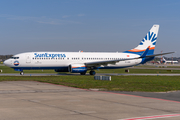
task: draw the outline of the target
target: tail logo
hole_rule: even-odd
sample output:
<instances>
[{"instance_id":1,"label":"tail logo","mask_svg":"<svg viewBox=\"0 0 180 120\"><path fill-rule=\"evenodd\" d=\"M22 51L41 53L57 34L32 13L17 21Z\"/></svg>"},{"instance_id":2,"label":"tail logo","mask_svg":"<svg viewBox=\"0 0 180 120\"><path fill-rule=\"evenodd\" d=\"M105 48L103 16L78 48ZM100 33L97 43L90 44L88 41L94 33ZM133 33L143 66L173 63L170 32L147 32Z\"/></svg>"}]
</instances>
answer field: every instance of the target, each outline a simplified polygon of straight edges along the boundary
<instances>
[{"instance_id":1,"label":"tail logo","mask_svg":"<svg viewBox=\"0 0 180 120\"><path fill-rule=\"evenodd\" d=\"M148 47L149 50L147 54L150 55L154 53L154 51L157 39L159 29L159 25L153 25L153 26L146 35L141 41L139 45L133 49L126 51L124 52L133 52L133 53L135 52L140 55L145 51L146 51Z\"/></svg>"},{"instance_id":2,"label":"tail logo","mask_svg":"<svg viewBox=\"0 0 180 120\"><path fill-rule=\"evenodd\" d=\"M156 38L156 34L153 33L155 32L151 32L150 34L150 30L148 33L143 39L140 43L139 45L148 45L146 44L150 45L151 44L155 46L157 37Z\"/></svg>"}]
</instances>

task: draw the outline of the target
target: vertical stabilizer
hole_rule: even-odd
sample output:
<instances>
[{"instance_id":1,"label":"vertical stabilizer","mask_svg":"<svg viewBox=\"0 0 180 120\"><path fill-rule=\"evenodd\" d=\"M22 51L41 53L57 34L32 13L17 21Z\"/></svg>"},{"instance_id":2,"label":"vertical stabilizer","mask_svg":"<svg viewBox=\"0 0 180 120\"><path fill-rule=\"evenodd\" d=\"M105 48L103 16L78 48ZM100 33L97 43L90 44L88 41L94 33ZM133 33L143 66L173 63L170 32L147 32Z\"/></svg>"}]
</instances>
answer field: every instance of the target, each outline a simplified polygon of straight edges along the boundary
<instances>
[{"instance_id":1,"label":"vertical stabilizer","mask_svg":"<svg viewBox=\"0 0 180 120\"><path fill-rule=\"evenodd\" d=\"M141 41L139 45L133 49L126 51L124 52L129 53L136 53L140 55L149 47L149 51L148 51L147 55L152 55L154 52L155 47L157 39L159 29L159 25L153 25L152 27L147 34Z\"/></svg>"}]
</instances>

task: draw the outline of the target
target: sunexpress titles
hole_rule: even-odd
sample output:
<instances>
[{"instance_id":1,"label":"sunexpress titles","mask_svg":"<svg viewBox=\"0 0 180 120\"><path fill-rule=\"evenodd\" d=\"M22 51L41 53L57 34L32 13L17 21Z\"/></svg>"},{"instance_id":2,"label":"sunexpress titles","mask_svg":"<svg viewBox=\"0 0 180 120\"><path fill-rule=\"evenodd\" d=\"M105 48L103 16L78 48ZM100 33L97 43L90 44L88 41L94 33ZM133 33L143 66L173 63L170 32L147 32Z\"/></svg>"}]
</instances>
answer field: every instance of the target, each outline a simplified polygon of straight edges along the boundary
<instances>
[{"instance_id":1,"label":"sunexpress titles","mask_svg":"<svg viewBox=\"0 0 180 120\"><path fill-rule=\"evenodd\" d=\"M55 57L61 58L65 58L67 56L64 54L50 54L46 53L42 54L34 53L35 57L36 58L40 57L43 58L41 57L48 58L57 58Z\"/></svg>"}]
</instances>

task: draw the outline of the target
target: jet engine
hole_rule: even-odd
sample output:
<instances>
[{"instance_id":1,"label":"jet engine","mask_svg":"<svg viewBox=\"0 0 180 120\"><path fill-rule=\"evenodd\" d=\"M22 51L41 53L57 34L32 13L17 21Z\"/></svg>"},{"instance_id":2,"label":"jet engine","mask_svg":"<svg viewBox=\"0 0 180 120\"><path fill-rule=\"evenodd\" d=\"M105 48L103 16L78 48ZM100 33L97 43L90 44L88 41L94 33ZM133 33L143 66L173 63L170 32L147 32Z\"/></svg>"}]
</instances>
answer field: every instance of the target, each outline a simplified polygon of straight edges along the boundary
<instances>
[{"instance_id":1,"label":"jet engine","mask_svg":"<svg viewBox=\"0 0 180 120\"><path fill-rule=\"evenodd\" d=\"M73 64L69 65L69 69L68 67L69 72L74 73L86 73L87 71L87 66L86 68L85 64Z\"/></svg>"}]
</instances>

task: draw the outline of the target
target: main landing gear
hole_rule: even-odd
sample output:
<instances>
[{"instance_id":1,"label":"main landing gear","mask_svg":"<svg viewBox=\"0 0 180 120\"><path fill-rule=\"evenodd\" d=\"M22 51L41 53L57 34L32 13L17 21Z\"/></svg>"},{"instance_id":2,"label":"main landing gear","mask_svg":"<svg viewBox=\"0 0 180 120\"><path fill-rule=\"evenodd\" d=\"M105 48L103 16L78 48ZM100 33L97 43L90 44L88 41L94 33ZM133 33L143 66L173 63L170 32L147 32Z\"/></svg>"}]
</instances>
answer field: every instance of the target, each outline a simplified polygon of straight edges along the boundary
<instances>
[{"instance_id":1,"label":"main landing gear","mask_svg":"<svg viewBox=\"0 0 180 120\"><path fill-rule=\"evenodd\" d=\"M92 70L88 73L91 75L95 75L96 73L96 72ZM86 72L82 72L84 73L79 73L82 75L86 75Z\"/></svg>"},{"instance_id":2,"label":"main landing gear","mask_svg":"<svg viewBox=\"0 0 180 120\"><path fill-rule=\"evenodd\" d=\"M91 75L95 75L96 73L96 72L92 70L88 73Z\"/></svg>"}]
</instances>

